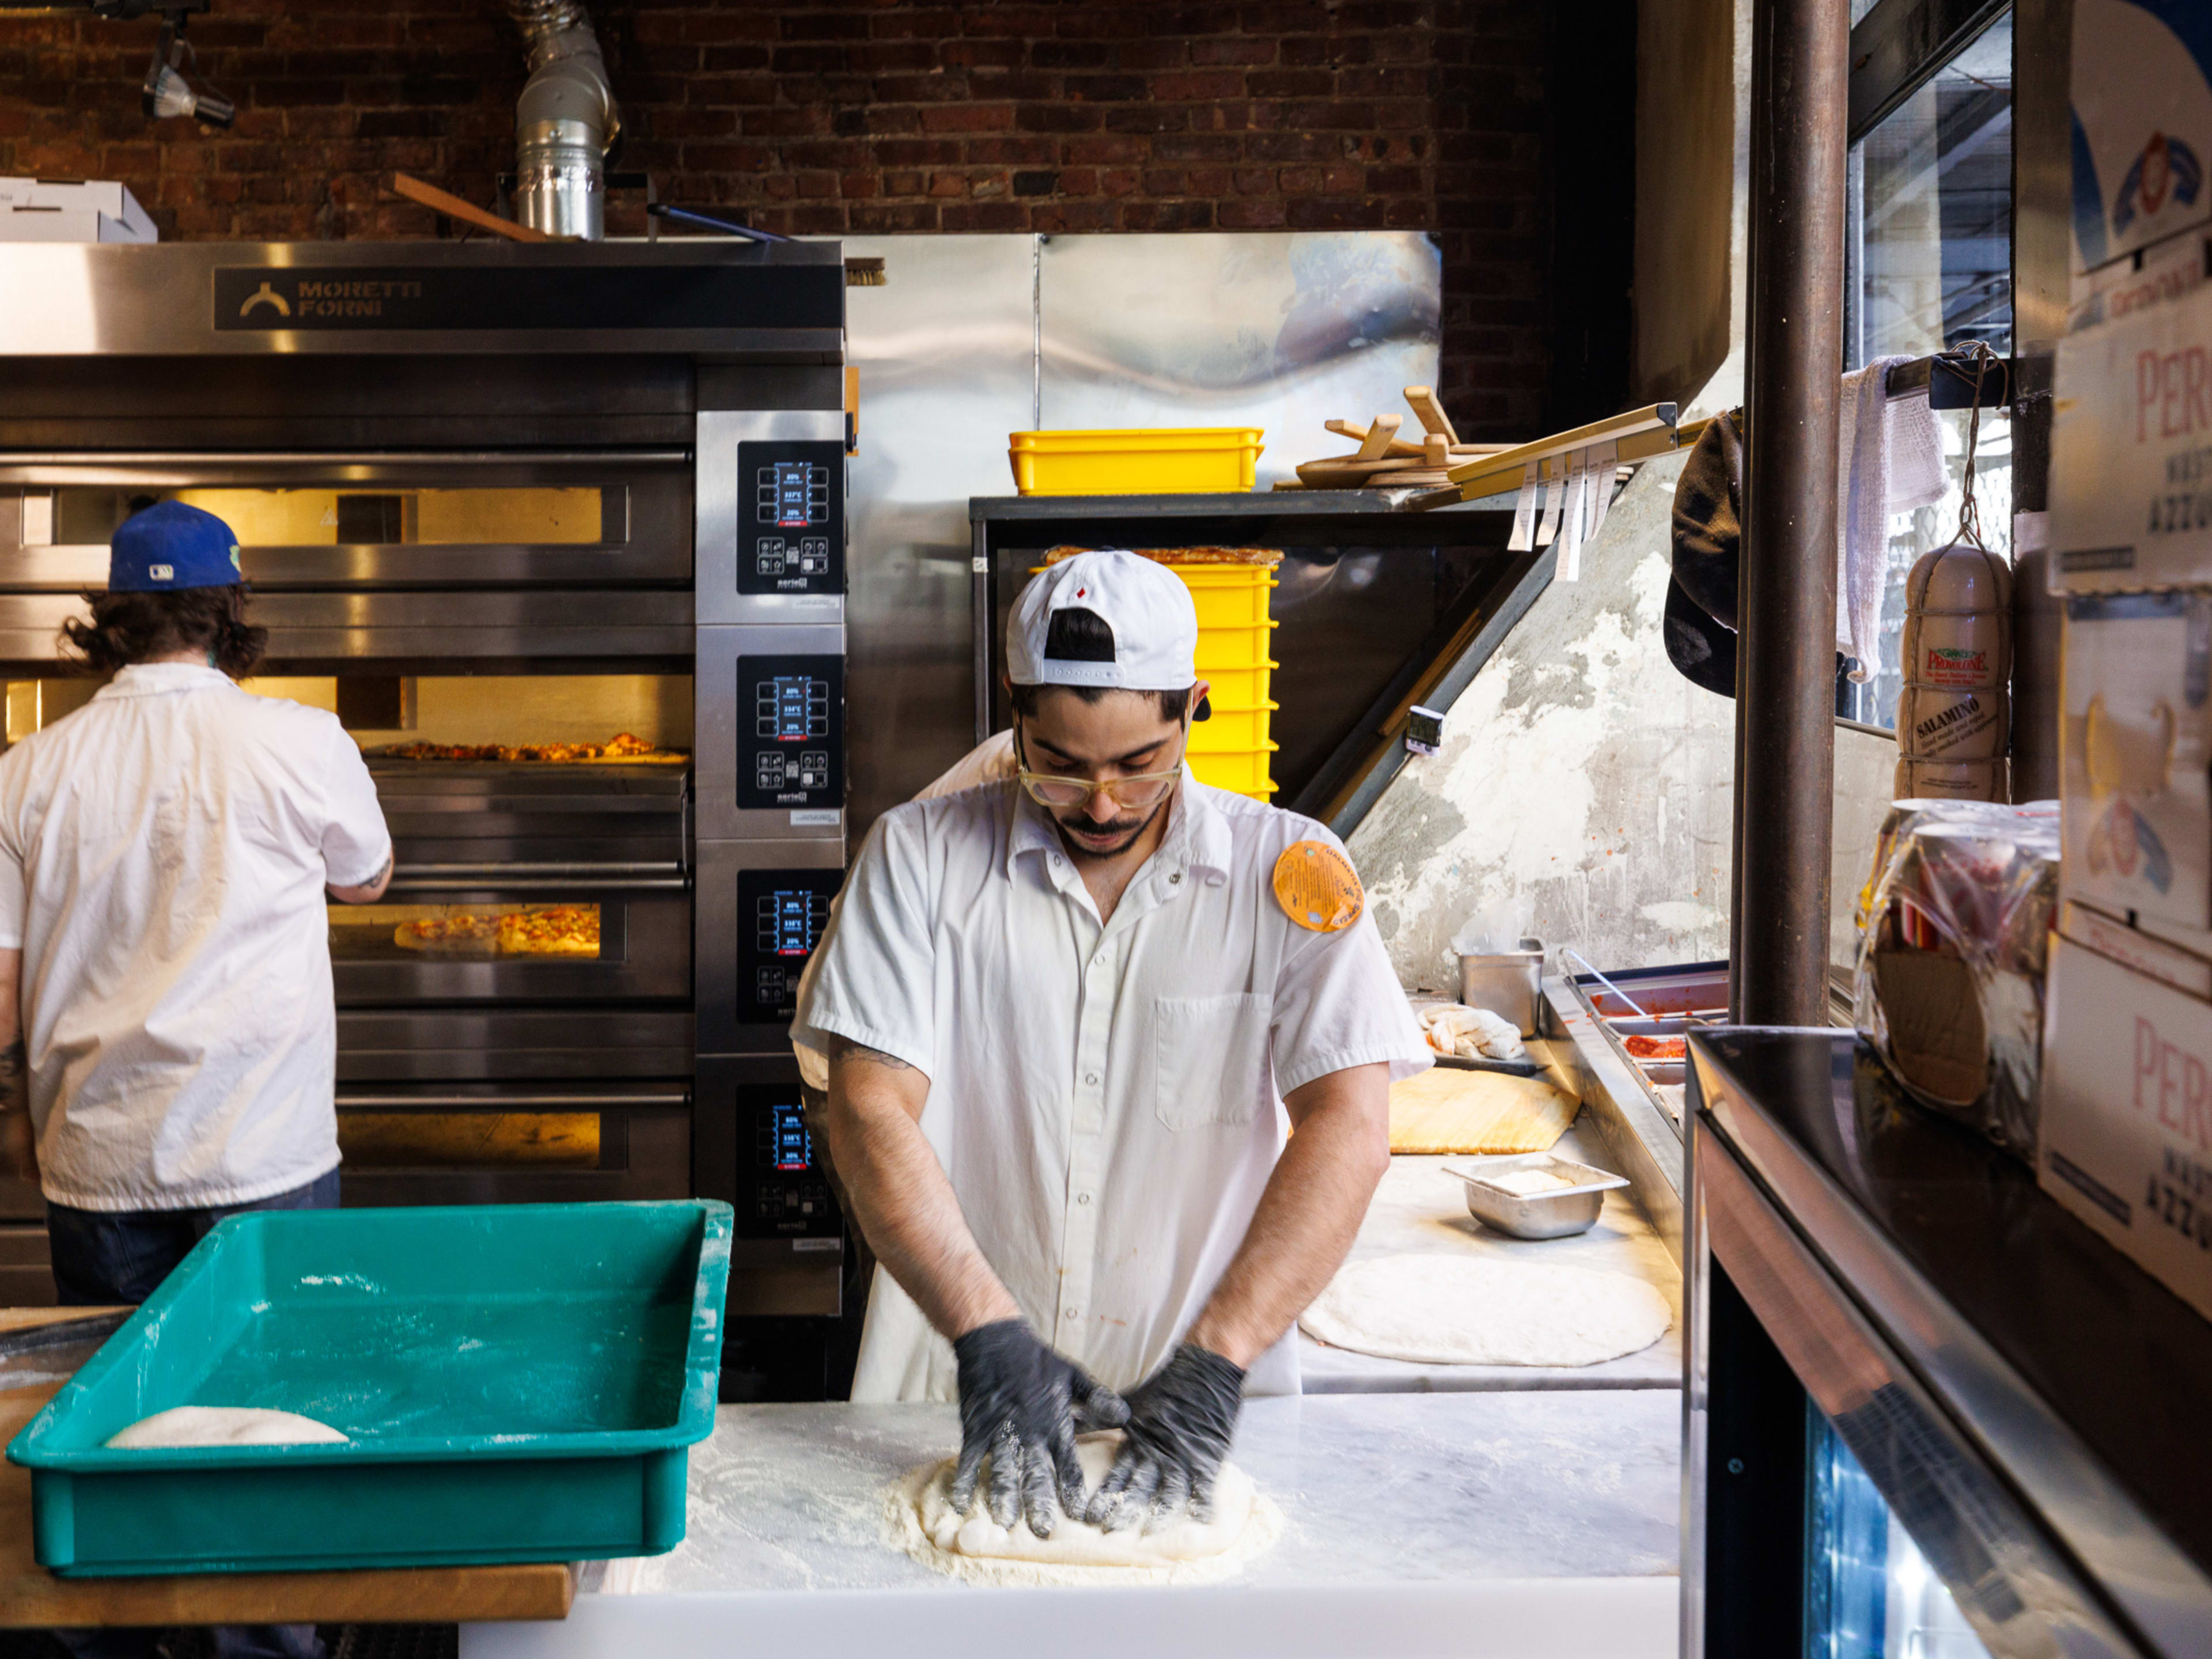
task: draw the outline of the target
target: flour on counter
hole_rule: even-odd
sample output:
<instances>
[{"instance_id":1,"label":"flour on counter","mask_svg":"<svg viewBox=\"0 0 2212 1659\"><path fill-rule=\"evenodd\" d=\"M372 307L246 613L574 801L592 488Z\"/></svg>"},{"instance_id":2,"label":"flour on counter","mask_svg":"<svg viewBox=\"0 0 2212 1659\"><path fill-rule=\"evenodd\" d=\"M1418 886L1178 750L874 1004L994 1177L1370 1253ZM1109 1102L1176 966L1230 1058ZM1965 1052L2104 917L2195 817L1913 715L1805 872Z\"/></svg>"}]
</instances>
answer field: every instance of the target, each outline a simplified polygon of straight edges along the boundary
<instances>
[{"instance_id":1,"label":"flour on counter","mask_svg":"<svg viewBox=\"0 0 2212 1659\"><path fill-rule=\"evenodd\" d=\"M1196 1583L1230 1578L1274 1545L1284 1527L1283 1512L1231 1463L1223 1466L1215 1490L1212 1519L1200 1523L1187 1515L1160 1531L1114 1533L1063 1516L1050 1538L1039 1540L1019 1518L1012 1529L1000 1528L988 1514L981 1486L966 1516L952 1510L947 1495L954 1459L912 1469L887 1494L884 1519L887 1542L936 1570L970 1583L1002 1586ZM1113 1432L1083 1437L1077 1444L1087 1489L1093 1489L1110 1468L1121 1437Z\"/></svg>"},{"instance_id":2,"label":"flour on counter","mask_svg":"<svg viewBox=\"0 0 2212 1659\"><path fill-rule=\"evenodd\" d=\"M1348 1263L1301 1318L1300 1327L1320 1342L1383 1358L1425 1363L1573 1366L1595 1364L1640 1351L1663 1336L1672 1322L1668 1299L1652 1285L1626 1275L1556 1265L1422 1253L1389 1255Z\"/></svg>"}]
</instances>

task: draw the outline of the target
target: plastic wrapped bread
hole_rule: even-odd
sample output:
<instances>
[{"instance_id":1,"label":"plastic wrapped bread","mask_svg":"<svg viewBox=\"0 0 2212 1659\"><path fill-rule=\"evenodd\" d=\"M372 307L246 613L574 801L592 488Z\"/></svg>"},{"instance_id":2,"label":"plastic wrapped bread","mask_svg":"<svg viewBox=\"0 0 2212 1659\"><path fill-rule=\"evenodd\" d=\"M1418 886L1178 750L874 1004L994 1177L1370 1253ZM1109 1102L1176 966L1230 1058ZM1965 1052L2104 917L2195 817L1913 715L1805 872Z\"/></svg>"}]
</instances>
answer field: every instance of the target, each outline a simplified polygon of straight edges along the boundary
<instances>
[{"instance_id":1,"label":"plastic wrapped bread","mask_svg":"<svg viewBox=\"0 0 2212 1659\"><path fill-rule=\"evenodd\" d=\"M2060 844L2058 805L1922 799L1893 804L1879 837L1871 875L1858 900L1859 949L1855 976L1855 1024L1907 1092L1924 1104L1977 1128L2024 1158L2034 1158L2046 942L2057 896Z\"/></svg>"}]
</instances>

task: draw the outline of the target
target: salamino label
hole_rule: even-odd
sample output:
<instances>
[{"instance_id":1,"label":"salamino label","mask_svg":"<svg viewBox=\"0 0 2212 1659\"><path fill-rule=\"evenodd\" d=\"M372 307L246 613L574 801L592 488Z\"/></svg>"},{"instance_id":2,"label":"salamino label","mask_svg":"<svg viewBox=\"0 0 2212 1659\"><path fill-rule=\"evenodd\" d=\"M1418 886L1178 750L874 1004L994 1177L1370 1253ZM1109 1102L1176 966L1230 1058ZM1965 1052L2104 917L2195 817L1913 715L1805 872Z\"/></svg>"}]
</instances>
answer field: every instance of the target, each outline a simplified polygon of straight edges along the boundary
<instances>
[{"instance_id":1,"label":"salamino label","mask_svg":"<svg viewBox=\"0 0 2212 1659\"><path fill-rule=\"evenodd\" d=\"M1992 726L1996 714L1977 696L1972 694L1914 720L1915 752L1922 758L1939 757Z\"/></svg>"}]
</instances>

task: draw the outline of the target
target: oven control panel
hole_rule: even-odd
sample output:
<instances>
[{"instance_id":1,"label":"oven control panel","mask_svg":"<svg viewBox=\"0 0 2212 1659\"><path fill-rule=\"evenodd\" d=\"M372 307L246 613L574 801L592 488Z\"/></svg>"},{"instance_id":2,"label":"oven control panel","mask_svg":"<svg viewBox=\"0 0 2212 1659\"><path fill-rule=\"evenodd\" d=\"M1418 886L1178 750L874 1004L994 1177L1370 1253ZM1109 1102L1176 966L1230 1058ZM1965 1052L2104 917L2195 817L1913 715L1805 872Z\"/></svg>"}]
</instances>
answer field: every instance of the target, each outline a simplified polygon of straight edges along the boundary
<instances>
[{"instance_id":1,"label":"oven control panel","mask_svg":"<svg viewBox=\"0 0 2212 1659\"><path fill-rule=\"evenodd\" d=\"M844 450L837 442L787 440L744 441L738 446L737 586L740 594L842 594L844 590Z\"/></svg>"},{"instance_id":2,"label":"oven control panel","mask_svg":"<svg viewBox=\"0 0 2212 1659\"><path fill-rule=\"evenodd\" d=\"M761 1091L750 1112L753 1121L750 1135L740 1120L735 1232L748 1237L838 1237L842 1224L805 1123L799 1089L794 1084L788 1091Z\"/></svg>"},{"instance_id":3,"label":"oven control panel","mask_svg":"<svg viewBox=\"0 0 2212 1659\"><path fill-rule=\"evenodd\" d=\"M842 870L744 870L738 873L738 962L737 1018L744 1024L787 1022L793 1018L799 979L828 921L830 907L843 880Z\"/></svg>"},{"instance_id":4,"label":"oven control panel","mask_svg":"<svg viewBox=\"0 0 2212 1659\"><path fill-rule=\"evenodd\" d=\"M843 803L844 738L843 658L831 655L759 656L738 658L737 697L738 806L742 809L841 808Z\"/></svg>"}]
</instances>

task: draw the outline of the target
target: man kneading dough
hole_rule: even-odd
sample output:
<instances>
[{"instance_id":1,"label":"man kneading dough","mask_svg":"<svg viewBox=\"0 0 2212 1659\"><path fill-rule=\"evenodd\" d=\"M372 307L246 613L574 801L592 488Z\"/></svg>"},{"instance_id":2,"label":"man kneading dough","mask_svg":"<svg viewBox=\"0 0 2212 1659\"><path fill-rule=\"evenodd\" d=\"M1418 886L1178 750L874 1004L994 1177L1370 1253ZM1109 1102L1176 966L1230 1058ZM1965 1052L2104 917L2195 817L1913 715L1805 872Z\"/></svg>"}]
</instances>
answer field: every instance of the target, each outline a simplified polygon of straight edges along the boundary
<instances>
[{"instance_id":1,"label":"man kneading dough","mask_svg":"<svg viewBox=\"0 0 2212 1659\"><path fill-rule=\"evenodd\" d=\"M964 1512L988 1462L992 1517L1048 1537L1061 1509L1114 1528L1172 1524L1186 1509L1203 1516L1244 1395L1297 1391L1291 1323L1340 1266L1388 1160L1388 1085L1425 1067L1428 1056L1337 842L1320 823L1197 783L1182 768L1190 722L1207 715L1190 592L1167 568L1128 553L1101 551L1054 565L1024 589L1007 629L1015 775L894 809L879 820L855 861L799 1000L793 1040L830 1055L825 1135L858 1224L878 1259L853 1395L866 1401L959 1399L963 1436L951 1498ZM1117 1462L1086 1503L1073 1440L1079 1428L1125 1426Z\"/></svg>"}]
</instances>

